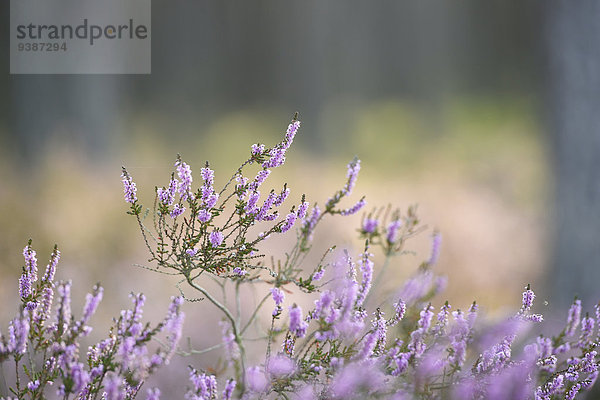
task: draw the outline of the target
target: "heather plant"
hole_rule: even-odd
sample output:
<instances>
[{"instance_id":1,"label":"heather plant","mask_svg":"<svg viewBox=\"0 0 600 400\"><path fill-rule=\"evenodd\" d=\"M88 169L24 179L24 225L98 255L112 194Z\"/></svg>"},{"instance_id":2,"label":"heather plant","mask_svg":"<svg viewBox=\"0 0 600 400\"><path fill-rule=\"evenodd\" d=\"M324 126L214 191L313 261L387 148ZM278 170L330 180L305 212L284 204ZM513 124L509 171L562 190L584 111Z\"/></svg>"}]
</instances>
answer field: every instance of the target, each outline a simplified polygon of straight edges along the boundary
<instances>
[{"instance_id":1,"label":"heather plant","mask_svg":"<svg viewBox=\"0 0 600 400\"><path fill-rule=\"evenodd\" d=\"M357 158L348 163L345 183L320 205L303 195L292 195L291 188L265 189L271 172L283 164L300 125L296 115L289 126L282 141L269 149L263 144L252 145L248 157L220 188L215 187L215 173L207 162L200 172L201 185L194 187L191 167L179 155L167 185L155 188L152 208L145 208L138 199L136 183L125 167L122 172L125 199L149 253L148 270L179 276L177 286L182 296L174 298L165 321L154 328L140 324L143 295L133 295L134 309L121 313L107 340L89 348L86 362L78 358L78 339L89 332L88 321L103 292L98 286L89 296L81 320L73 319L68 303L69 283L52 284L54 271L37 283L37 269L32 267L31 246L25 248L26 264L20 282L21 306L19 316L9 325L9 337L0 341L0 361L14 361L17 377L12 393L19 398L42 398L50 386L64 398L126 399L139 397L144 380L173 355L204 354L209 351L220 351L226 364L216 372L189 366L186 399L280 398L287 399L571 399L591 388L597 378L600 305L584 316L580 300L574 301L561 332L551 337L537 335L544 317L533 312L535 294L528 284L524 289L519 310L504 320L491 322L482 317L476 301L462 308L440 301L447 279L434 271L441 249L441 233L431 231L431 252L403 285L389 295L379 289L387 268L406 252L409 240L428 229L422 226L414 206L405 210L388 207L367 210L364 196L350 201L361 165ZM179 309L183 301L197 304L208 303L221 314L222 343L202 350L176 348L184 315ZM334 241L325 253L311 259L314 232L327 220L354 214L364 212L357 234L365 243L357 255L350 249L336 249ZM277 260L264 244L275 235L296 235L284 256ZM254 287L261 294L252 310L242 298L245 287ZM49 324L47 315L55 288L59 295L56 322ZM257 341L249 335L251 326L263 331L265 337ZM151 388L144 393L146 399L158 399L161 391ZM260 359L250 357L249 347L261 346ZM376 266L374 252L382 252L381 266ZM56 265L57 250L50 265ZM166 333L167 341L158 338Z\"/></svg>"},{"instance_id":2,"label":"heather plant","mask_svg":"<svg viewBox=\"0 0 600 400\"><path fill-rule=\"evenodd\" d=\"M145 380L161 366L167 364L174 353L180 336L184 315L180 308L183 301L181 297L173 298L165 319L156 326L142 323L142 314L145 298L143 294L131 294L133 308L122 311L110 329L106 338L88 347L86 353L81 354L82 339L93 330L89 323L103 297L103 288L97 284L87 296L81 316L76 318L71 309L71 281L55 281L56 270L60 256L59 249L55 247L43 276L38 280L37 256L30 241L23 251L25 263L19 282L20 305L18 315L9 324L7 337L0 333L0 364L4 389L9 388L11 395L4 393L2 399L44 399L51 397L66 399L133 399L138 395ZM8 386L5 371L12 362L14 370L14 384ZM148 399L157 398L160 389L148 389ZM164 345L152 346L152 340L165 335Z\"/></svg>"},{"instance_id":3,"label":"heather plant","mask_svg":"<svg viewBox=\"0 0 600 400\"><path fill-rule=\"evenodd\" d=\"M352 194L361 164L356 158L347 165L346 183L321 205L310 206L305 196L298 196L291 206L283 207L291 188L263 189L272 170L282 165L300 125L296 116L289 125L283 141L271 148L259 143L251 147L249 156L218 191L214 187L214 172L207 163L201 172L203 185L193 190L191 168L178 156L169 184L156 190L153 210L145 211L137 199L135 183L124 168L122 176L129 213L136 217L156 271L180 275L179 287L184 298L191 301L182 285L197 292L223 313L223 348L232 368L223 372L218 378L228 383L222 397L228 399L234 395L243 398L424 398L450 398L535 399L570 398L592 386L598 375L596 322L600 315L581 317L581 303L576 299L562 333L550 338L541 336L530 343L518 343L517 338L527 339L544 317L531 312L535 295L528 284L523 293L522 306L512 317L489 326L482 322L477 326L478 306L475 302L463 310L454 308L447 301L438 307L432 303L443 290L446 280L433 271L440 252L441 234L433 231L431 255L388 301L375 305L371 297L386 269L396 256L404 254L406 242L423 230L413 206L405 212L389 207L372 210L364 215L358 234L365 240L364 250L354 256L347 250L337 254L332 248L311 268L301 268L311 250L314 231L325 218L355 214L365 207L365 197L345 206L346 198ZM245 348L249 343L244 335L255 318L270 318L265 334L264 358L248 365ZM271 236L291 231L295 227L296 240L283 259L270 261L259 245ZM217 377L191 369L189 399L217 398ZM240 286L259 284L270 286L246 321L241 321ZM306 312L296 303L284 309L285 293L293 293L289 286L294 286L307 296L315 297L314 306ZM209 280L217 282L224 291L229 284L235 288L235 310L204 287ZM384 254L384 261L376 275L372 253L377 248ZM271 310L261 311L271 297ZM246 172L252 165L259 166L254 174Z\"/></svg>"}]
</instances>

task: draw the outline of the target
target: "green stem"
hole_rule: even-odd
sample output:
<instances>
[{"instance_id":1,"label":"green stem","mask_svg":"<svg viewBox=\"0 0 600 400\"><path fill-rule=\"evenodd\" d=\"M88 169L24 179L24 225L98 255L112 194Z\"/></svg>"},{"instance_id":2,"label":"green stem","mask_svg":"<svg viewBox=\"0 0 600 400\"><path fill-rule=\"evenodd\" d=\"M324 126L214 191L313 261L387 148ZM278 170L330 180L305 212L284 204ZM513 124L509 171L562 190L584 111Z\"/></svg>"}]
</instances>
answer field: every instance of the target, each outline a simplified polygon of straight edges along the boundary
<instances>
[{"instance_id":1,"label":"green stem","mask_svg":"<svg viewBox=\"0 0 600 400\"><path fill-rule=\"evenodd\" d=\"M231 324L234 337L240 351L240 358L241 370L236 378L240 384L240 389L243 393L245 389L245 350L239 329L239 328L234 317L227 307L214 298L207 290L193 282L189 275L186 278L189 285L200 292L212 303L220 310L222 311Z\"/></svg>"},{"instance_id":2,"label":"green stem","mask_svg":"<svg viewBox=\"0 0 600 400\"><path fill-rule=\"evenodd\" d=\"M256 317L258 313L258 312L262 307L264 304L264 302L271 296L268 294L263 297L263 298L254 311L250 318L246 324L241 330L240 334L243 335L247 329L251 324Z\"/></svg>"}]
</instances>

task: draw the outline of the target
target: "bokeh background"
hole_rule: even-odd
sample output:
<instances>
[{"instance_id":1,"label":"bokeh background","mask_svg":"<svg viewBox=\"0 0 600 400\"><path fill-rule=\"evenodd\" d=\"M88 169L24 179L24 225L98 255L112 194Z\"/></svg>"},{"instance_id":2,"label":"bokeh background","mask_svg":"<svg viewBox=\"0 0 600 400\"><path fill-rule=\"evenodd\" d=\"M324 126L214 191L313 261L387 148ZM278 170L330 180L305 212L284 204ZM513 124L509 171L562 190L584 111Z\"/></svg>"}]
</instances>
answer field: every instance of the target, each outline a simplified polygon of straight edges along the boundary
<instances>
[{"instance_id":1,"label":"bokeh background","mask_svg":"<svg viewBox=\"0 0 600 400\"><path fill-rule=\"evenodd\" d=\"M367 196L369 207L417 205L424 224L443 233L442 253L436 270L450 278L444 297L454 304L466 305L475 299L493 315L519 306L521 289L530 282L543 301L536 306L541 313L567 305L575 294L597 300L599 247L600 147L598 120L600 77L600 5L590 0L571 8L566 2L509 0L445 2L279 1L232 2L204 1L155 1L152 6L152 75L143 76L46 76L8 75L8 58L0 66L0 316L3 327L14 312L24 244L31 237L42 264L56 242L63 252L59 277L73 279L75 302L79 304L94 282L103 282L106 299L98 317L108 319L127 304L129 291L148 292L154 320L165 311L169 296L177 293L173 281L131 265L145 262L146 254L134 220L126 216L119 173L124 164L137 181L141 199L150 200L154 186L166 184L177 152L198 171L207 159L216 170L217 182L224 182L256 141L270 145L278 142L295 110L303 123L287 164L272 175L273 188L287 181L296 195L307 193L309 201L322 203L345 179L345 164L356 155L364 161L356 192ZM427 232L409 246L418 254L404 256L391 266L383 291L395 288L428 257L430 236ZM323 250L331 243L360 249L355 233L361 215L329 224L316 238ZM218 335L217 319L189 309L188 329L203 328ZM4 54L8 54L8 1L0 5L5 27L0 42Z\"/></svg>"}]
</instances>

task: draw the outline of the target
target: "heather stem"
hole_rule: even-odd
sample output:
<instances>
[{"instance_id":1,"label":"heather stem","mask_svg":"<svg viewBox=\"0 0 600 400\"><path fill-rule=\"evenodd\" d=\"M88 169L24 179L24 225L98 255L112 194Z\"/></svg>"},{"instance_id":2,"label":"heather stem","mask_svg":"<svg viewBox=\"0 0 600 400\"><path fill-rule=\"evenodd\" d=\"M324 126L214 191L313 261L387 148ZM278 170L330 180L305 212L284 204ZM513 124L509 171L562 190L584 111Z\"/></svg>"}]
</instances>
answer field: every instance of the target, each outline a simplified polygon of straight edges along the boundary
<instances>
[{"instance_id":1,"label":"heather stem","mask_svg":"<svg viewBox=\"0 0 600 400\"><path fill-rule=\"evenodd\" d=\"M232 332L240 351L240 358L241 370L236 378L240 384L240 390L244 393L245 379L245 350L241 336L235 319L227 307L221 303L202 287L193 282L193 281L188 274L186 278L189 285L200 292L212 303L225 314L225 315L230 322L232 327Z\"/></svg>"},{"instance_id":2,"label":"heather stem","mask_svg":"<svg viewBox=\"0 0 600 400\"><path fill-rule=\"evenodd\" d=\"M15 357L15 364L16 382L16 387L17 393L20 393L21 389L20 388L19 369L19 361L18 357L19 356Z\"/></svg>"},{"instance_id":3,"label":"heather stem","mask_svg":"<svg viewBox=\"0 0 600 400\"><path fill-rule=\"evenodd\" d=\"M239 290L241 281L237 281L239 282L236 282L235 291L236 308L237 320L237 325L240 326L241 324L241 317L242 319L241 310L241 306L240 295ZM243 331L240 333L243 334Z\"/></svg>"},{"instance_id":4,"label":"heather stem","mask_svg":"<svg viewBox=\"0 0 600 400\"><path fill-rule=\"evenodd\" d=\"M246 324L245 325L241 330L240 335L243 335L248 328L256 317L258 313L258 312L262 307L265 302L272 295L268 294L263 297L263 298L256 308Z\"/></svg>"}]
</instances>

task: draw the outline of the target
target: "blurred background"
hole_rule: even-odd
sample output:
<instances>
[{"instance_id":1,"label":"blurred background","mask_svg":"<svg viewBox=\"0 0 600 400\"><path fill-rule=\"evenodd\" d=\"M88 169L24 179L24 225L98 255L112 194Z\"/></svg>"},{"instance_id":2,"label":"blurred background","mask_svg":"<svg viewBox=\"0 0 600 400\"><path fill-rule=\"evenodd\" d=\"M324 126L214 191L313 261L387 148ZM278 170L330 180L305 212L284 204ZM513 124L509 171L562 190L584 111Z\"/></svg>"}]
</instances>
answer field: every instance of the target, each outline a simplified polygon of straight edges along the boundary
<instances>
[{"instance_id":1,"label":"blurred background","mask_svg":"<svg viewBox=\"0 0 600 400\"><path fill-rule=\"evenodd\" d=\"M346 163L356 155L364 161L354 198L365 193L369 207L393 205L404 209L416 203L423 223L440 230L444 238L437 271L450 277L444 297L463 308L475 299L491 313L518 308L523 287L529 282L540 297L537 312L567 306L575 294L597 302L600 219L600 139L597 114L600 104L599 4L589 0L571 8L563 1L469 0L458 2L414 1L409 2L315 1L297 2L155 1L152 6L152 75L114 76L8 75L8 58L0 66L0 312L3 327L13 314L24 245L31 236L42 265L56 242L63 253L59 277L74 279L74 296L79 303L96 280L107 288L100 314L107 318L126 305L131 290L149 292L152 309L166 310L169 295L177 293L172 281L132 266L147 259L135 222L126 216L119 173L124 164L137 181L140 199L150 202L154 186L167 184L177 152L198 172L207 159L216 170L217 182L225 182L256 141L270 145L279 141L295 110L303 123L286 165L272 174L273 188L287 181L296 197L306 192L309 201L322 203L344 182ZM396 260L388 272L387 289L399 286L429 254L430 235L426 232L408 247L418 253ZM317 236L318 253L332 243L360 249L354 229L359 227L361 215L332 223ZM191 309L187 326L208 323ZM0 10L8 28L8 2L1 3ZM0 36L3 53L8 54L8 35Z\"/></svg>"}]
</instances>

